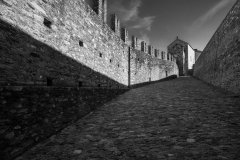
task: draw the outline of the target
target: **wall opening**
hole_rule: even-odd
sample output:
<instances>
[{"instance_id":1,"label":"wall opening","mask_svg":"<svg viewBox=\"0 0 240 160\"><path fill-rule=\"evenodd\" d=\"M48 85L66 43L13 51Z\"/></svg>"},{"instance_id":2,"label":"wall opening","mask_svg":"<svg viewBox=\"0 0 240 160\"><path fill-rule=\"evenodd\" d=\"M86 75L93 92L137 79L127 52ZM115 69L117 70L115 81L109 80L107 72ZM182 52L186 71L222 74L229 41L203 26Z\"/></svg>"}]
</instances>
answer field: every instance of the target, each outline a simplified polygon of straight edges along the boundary
<instances>
[{"instance_id":1,"label":"wall opening","mask_svg":"<svg viewBox=\"0 0 240 160\"><path fill-rule=\"evenodd\" d=\"M112 63L112 59L110 59L110 63Z\"/></svg>"},{"instance_id":2,"label":"wall opening","mask_svg":"<svg viewBox=\"0 0 240 160\"><path fill-rule=\"evenodd\" d=\"M79 40L79 46L81 47L85 46L83 44L83 41Z\"/></svg>"},{"instance_id":3,"label":"wall opening","mask_svg":"<svg viewBox=\"0 0 240 160\"><path fill-rule=\"evenodd\" d=\"M52 79L47 77L47 86L52 86L53 84L53 80Z\"/></svg>"},{"instance_id":4,"label":"wall opening","mask_svg":"<svg viewBox=\"0 0 240 160\"><path fill-rule=\"evenodd\" d=\"M79 81L79 87L82 87L83 86L83 82Z\"/></svg>"},{"instance_id":5,"label":"wall opening","mask_svg":"<svg viewBox=\"0 0 240 160\"><path fill-rule=\"evenodd\" d=\"M99 53L99 57L102 57L102 53Z\"/></svg>"},{"instance_id":6,"label":"wall opening","mask_svg":"<svg viewBox=\"0 0 240 160\"><path fill-rule=\"evenodd\" d=\"M100 89L101 85L102 84L98 84L97 88L98 86Z\"/></svg>"},{"instance_id":7,"label":"wall opening","mask_svg":"<svg viewBox=\"0 0 240 160\"><path fill-rule=\"evenodd\" d=\"M52 22L45 18L44 19L43 24L47 27L51 29Z\"/></svg>"}]
</instances>

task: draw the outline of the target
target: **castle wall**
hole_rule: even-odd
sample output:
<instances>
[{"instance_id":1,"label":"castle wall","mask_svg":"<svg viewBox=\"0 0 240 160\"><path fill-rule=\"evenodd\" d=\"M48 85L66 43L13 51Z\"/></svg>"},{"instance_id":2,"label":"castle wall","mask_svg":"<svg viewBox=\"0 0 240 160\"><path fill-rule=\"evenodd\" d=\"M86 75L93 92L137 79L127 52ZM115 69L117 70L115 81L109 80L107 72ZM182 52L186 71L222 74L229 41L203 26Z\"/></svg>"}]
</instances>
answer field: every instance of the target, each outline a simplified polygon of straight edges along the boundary
<instances>
[{"instance_id":1,"label":"castle wall","mask_svg":"<svg viewBox=\"0 0 240 160\"><path fill-rule=\"evenodd\" d=\"M128 64L127 46L116 33L112 31L108 25L104 23L94 11L82 0L74 0L68 1L64 0L52 1L46 1L39 0L32 2L25 0L5 0L8 5L0 4L1 16L1 37L0 41L1 47L1 67L2 71L0 77L0 81L10 84L45 85L48 78L52 80L52 85L69 86L78 86L80 82L84 86L103 86L123 88L128 85Z\"/></svg>"},{"instance_id":2,"label":"castle wall","mask_svg":"<svg viewBox=\"0 0 240 160\"><path fill-rule=\"evenodd\" d=\"M131 74L130 76L131 81L131 85L135 85L141 83L153 81L156 81L164 78L168 76L174 75L178 75L178 68L175 62L167 60L163 60L158 58L155 58L154 55L151 55L147 53L138 50L132 49L131 48L130 57Z\"/></svg>"},{"instance_id":3,"label":"castle wall","mask_svg":"<svg viewBox=\"0 0 240 160\"><path fill-rule=\"evenodd\" d=\"M194 76L199 78L207 82L233 92L240 95L240 35L240 0L238 0L223 21L211 39L198 59L195 65L194 70Z\"/></svg>"},{"instance_id":4,"label":"castle wall","mask_svg":"<svg viewBox=\"0 0 240 160\"><path fill-rule=\"evenodd\" d=\"M36 87L9 86L5 87L0 87L0 102L1 106L0 111L0 135L1 139L0 144L0 160L7 160L12 159L38 143L53 135L57 134L60 130L81 118L124 92L128 90L120 89L87 88L53 87Z\"/></svg>"},{"instance_id":5,"label":"castle wall","mask_svg":"<svg viewBox=\"0 0 240 160\"><path fill-rule=\"evenodd\" d=\"M123 90L131 85L158 80L174 74L178 76L178 70L175 63L167 60L161 60L136 49L140 49L140 45L136 45L130 52L127 43L127 30L124 34L120 34L119 21L116 16L113 20L118 22L115 28L115 33L104 21L106 20L105 16L106 2L96 7L96 3L89 2L93 7L86 4L84 0L37 0L33 1L27 0L0 0L0 86L0 104L4 104L0 109L0 137L2 137L0 143L0 154L6 160L11 159L33 145L58 131L67 125L87 114L98 107L109 101L126 90ZM98 10L98 16L92 9ZM121 35L124 41L119 37Z\"/></svg>"}]
</instances>

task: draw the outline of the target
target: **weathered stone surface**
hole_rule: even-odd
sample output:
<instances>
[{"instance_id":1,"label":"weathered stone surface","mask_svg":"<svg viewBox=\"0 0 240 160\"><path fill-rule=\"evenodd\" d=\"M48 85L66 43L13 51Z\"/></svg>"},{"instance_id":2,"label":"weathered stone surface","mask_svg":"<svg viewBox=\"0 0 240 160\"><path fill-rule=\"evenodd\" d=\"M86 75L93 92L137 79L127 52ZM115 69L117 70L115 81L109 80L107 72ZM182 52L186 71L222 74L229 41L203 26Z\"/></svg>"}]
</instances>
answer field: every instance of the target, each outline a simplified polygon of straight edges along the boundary
<instances>
[{"instance_id":1,"label":"weathered stone surface","mask_svg":"<svg viewBox=\"0 0 240 160\"><path fill-rule=\"evenodd\" d=\"M39 1L17 0L9 0L6 2L17 4L7 8L2 5L0 7L2 14L0 22L0 35L1 57L0 64L2 68L0 78L1 81L10 85L37 85L70 86L100 87L125 88L129 85L129 77L133 84L157 80L173 74L178 74L178 70L175 63L158 59L151 56L147 56L142 52L133 50L129 53L129 46L123 41L118 33L113 31L103 20L100 16L95 13L89 5L83 0L61 1L63 0L50 1L46 3ZM137 61L138 56L134 56L135 58L129 60L129 54L133 55L143 55L141 59L144 63ZM131 71L131 76L128 75ZM72 8L78 8L73 10Z\"/></svg>"},{"instance_id":2,"label":"weathered stone surface","mask_svg":"<svg viewBox=\"0 0 240 160\"><path fill-rule=\"evenodd\" d=\"M172 54L176 57L177 64L179 69L179 74L180 76L187 75L188 67L188 45L190 45L186 42L182 40L177 38L176 40L171 43L168 47L168 52Z\"/></svg>"},{"instance_id":3,"label":"weathered stone surface","mask_svg":"<svg viewBox=\"0 0 240 160\"><path fill-rule=\"evenodd\" d=\"M240 99L231 97L221 90L214 90L214 87L207 85L201 81L190 77L181 77L174 80L158 83L135 89L130 90L99 109L68 127L52 138L47 140L45 144L39 145L28 151L22 156L24 160L37 160L54 159L56 156L61 157L74 156L73 151L80 150L73 159L89 159L93 158L100 159L145 160L156 160L160 159L165 160L169 159L182 160L204 159L209 160L226 159L233 160L239 158L240 138L239 134L240 110L235 106L240 106ZM173 123L173 119L177 120ZM206 123L209 127L208 129Z\"/></svg>"},{"instance_id":4,"label":"weathered stone surface","mask_svg":"<svg viewBox=\"0 0 240 160\"><path fill-rule=\"evenodd\" d=\"M2 87L2 91L0 93L0 102L1 106L0 111L0 136L4 138L0 142L0 153L4 160L10 159L20 154L40 141L56 133L63 128L86 115L127 90L119 89L94 89L74 88L30 87L21 87L21 90L12 89L11 87ZM90 134L85 138L90 141L96 141L95 137ZM67 142L74 143L74 139L68 139ZM69 131L74 131L75 127L69 127ZM1 150L1 147L9 149L7 150Z\"/></svg>"},{"instance_id":5,"label":"weathered stone surface","mask_svg":"<svg viewBox=\"0 0 240 160\"><path fill-rule=\"evenodd\" d=\"M240 0L237 0L236 4L235 4L221 24L211 39L208 43L203 52L198 59L195 65L194 70L194 76L214 85L235 93L240 95L240 64L239 66L240 58Z\"/></svg>"},{"instance_id":6,"label":"weathered stone surface","mask_svg":"<svg viewBox=\"0 0 240 160\"><path fill-rule=\"evenodd\" d=\"M172 75L178 75L178 68L175 62L170 61L166 60L159 59L152 56L144 52L139 51L135 49L131 49L130 52L130 69L131 67L130 84L133 85L140 84L146 82L156 81Z\"/></svg>"},{"instance_id":7,"label":"weathered stone surface","mask_svg":"<svg viewBox=\"0 0 240 160\"><path fill-rule=\"evenodd\" d=\"M14 132L11 132L9 133L3 138L8 139L10 140L13 139L15 135Z\"/></svg>"}]
</instances>

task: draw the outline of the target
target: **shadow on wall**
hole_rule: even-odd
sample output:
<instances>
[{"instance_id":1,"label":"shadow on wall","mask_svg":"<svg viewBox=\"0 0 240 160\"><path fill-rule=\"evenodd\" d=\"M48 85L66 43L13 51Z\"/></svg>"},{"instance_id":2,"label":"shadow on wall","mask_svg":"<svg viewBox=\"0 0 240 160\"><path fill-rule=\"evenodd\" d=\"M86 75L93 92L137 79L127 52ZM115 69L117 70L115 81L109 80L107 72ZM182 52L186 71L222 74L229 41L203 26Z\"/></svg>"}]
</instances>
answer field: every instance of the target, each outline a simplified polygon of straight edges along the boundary
<instances>
[{"instance_id":1,"label":"shadow on wall","mask_svg":"<svg viewBox=\"0 0 240 160\"><path fill-rule=\"evenodd\" d=\"M55 49L37 40L25 33L0 19L0 79L1 83L0 90L0 142L0 159L9 160L18 156L31 147L58 132L65 127L110 101L114 98L128 90L126 86L106 76L101 74L82 64L64 55Z\"/></svg>"},{"instance_id":2,"label":"shadow on wall","mask_svg":"<svg viewBox=\"0 0 240 160\"><path fill-rule=\"evenodd\" d=\"M193 76L198 78L206 82L222 88L232 92L240 96L240 64L240 21L239 22L240 15L240 0L237 0L236 2L225 18L220 25L212 37L195 63Z\"/></svg>"},{"instance_id":3,"label":"shadow on wall","mask_svg":"<svg viewBox=\"0 0 240 160\"><path fill-rule=\"evenodd\" d=\"M88 87L97 87L120 88L127 88L128 86L122 84L112 79L107 76L100 73L63 54L55 49L39 41L17 28L12 27L11 25L0 19L0 49L1 57L0 64L1 62L0 71L0 83L2 86L7 85L30 85L51 86L55 86Z\"/></svg>"},{"instance_id":4,"label":"shadow on wall","mask_svg":"<svg viewBox=\"0 0 240 160\"><path fill-rule=\"evenodd\" d=\"M131 87L131 89L136 88L142 87L146 85L152 84L165 81L172 80L178 78L178 76L176 75L172 75L170 76L156 81L146 82L139 84L131 85L130 89Z\"/></svg>"},{"instance_id":5,"label":"shadow on wall","mask_svg":"<svg viewBox=\"0 0 240 160\"><path fill-rule=\"evenodd\" d=\"M128 86L122 84L98 72L63 54L47 44L41 42L24 32L0 19L0 52L1 56L0 61L0 104L2 104L0 111L0 157L4 157L5 160L9 160L14 158L41 141L60 131L60 130L104 104L110 101L117 96L127 91ZM137 85L142 86L147 84L143 83ZM44 25L48 25L47 21ZM51 87L43 87L45 86L53 86ZM79 43L80 47L83 44Z\"/></svg>"}]
</instances>

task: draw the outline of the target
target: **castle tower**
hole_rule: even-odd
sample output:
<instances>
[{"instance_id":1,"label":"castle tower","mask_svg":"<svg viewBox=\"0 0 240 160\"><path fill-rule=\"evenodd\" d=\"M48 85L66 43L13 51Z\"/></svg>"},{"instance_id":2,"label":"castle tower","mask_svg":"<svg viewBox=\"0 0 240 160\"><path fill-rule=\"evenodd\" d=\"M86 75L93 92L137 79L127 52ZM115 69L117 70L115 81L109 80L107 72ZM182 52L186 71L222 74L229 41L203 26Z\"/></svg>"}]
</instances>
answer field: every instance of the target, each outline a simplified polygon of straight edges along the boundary
<instances>
[{"instance_id":1,"label":"castle tower","mask_svg":"<svg viewBox=\"0 0 240 160\"><path fill-rule=\"evenodd\" d=\"M145 43L145 53L147 53L147 43Z\"/></svg>"},{"instance_id":2,"label":"castle tower","mask_svg":"<svg viewBox=\"0 0 240 160\"><path fill-rule=\"evenodd\" d=\"M126 44L128 41L128 32L126 28L122 28L121 31L122 29L121 34L121 38Z\"/></svg>"},{"instance_id":3,"label":"castle tower","mask_svg":"<svg viewBox=\"0 0 240 160\"><path fill-rule=\"evenodd\" d=\"M102 19L103 11L103 0L94 0L94 5L93 3L94 7L93 5L93 10L97 13L100 19Z\"/></svg>"},{"instance_id":4,"label":"castle tower","mask_svg":"<svg viewBox=\"0 0 240 160\"><path fill-rule=\"evenodd\" d=\"M152 55L151 54L151 45L148 45L148 54Z\"/></svg>"},{"instance_id":5,"label":"castle tower","mask_svg":"<svg viewBox=\"0 0 240 160\"><path fill-rule=\"evenodd\" d=\"M107 22L107 0L103 0L103 20L106 24Z\"/></svg>"},{"instance_id":6,"label":"castle tower","mask_svg":"<svg viewBox=\"0 0 240 160\"><path fill-rule=\"evenodd\" d=\"M120 36L120 21L114 13L111 17L111 27L112 29L116 34Z\"/></svg>"},{"instance_id":7,"label":"castle tower","mask_svg":"<svg viewBox=\"0 0 240 160\"><path fill-rule=\"evenodd\" d=\"M146 44L143 40L141 43L141 51L145 52L146 54Z\"/></svg>"},{"instance_id":8,"label":"castle tower","mask_svg":"<svg viewBox=\"0 0 240 160\"><path fill-rule=\"evenodd\" d=\"M161 55L162 59L165 60L165 52L163 51L162 50Z\"/></svg>"},{"instance_id":9,"label":"castle tower","mask_svg":"<svg viewBox=\"0 0 240 160\"><path fill-rule=\"evenodd\" d=\"M139 48L138 47L138 39L134 36L132 36L132 47L135 49Z\"/></svg>"},{"instance_id":10,"label":"castle tower","mask_svg":"<svg viewBox=\"0 0 240 160\"><path fill-rule=\"evenodd\" d=\"M159 55L159 50L157 49L155 49L154 52L155 57L158 57Z\"/></svg>"},{"instance_id":11,"label":"castle tower","mask_svg":"<svg viewBox=\"0 0 240 160\"><path fill-rule=\"evenodd\" d=\"M154 51L153 46L149 45L148 48L148 54L153 55Z\"/></svg>"}]
</instances>

